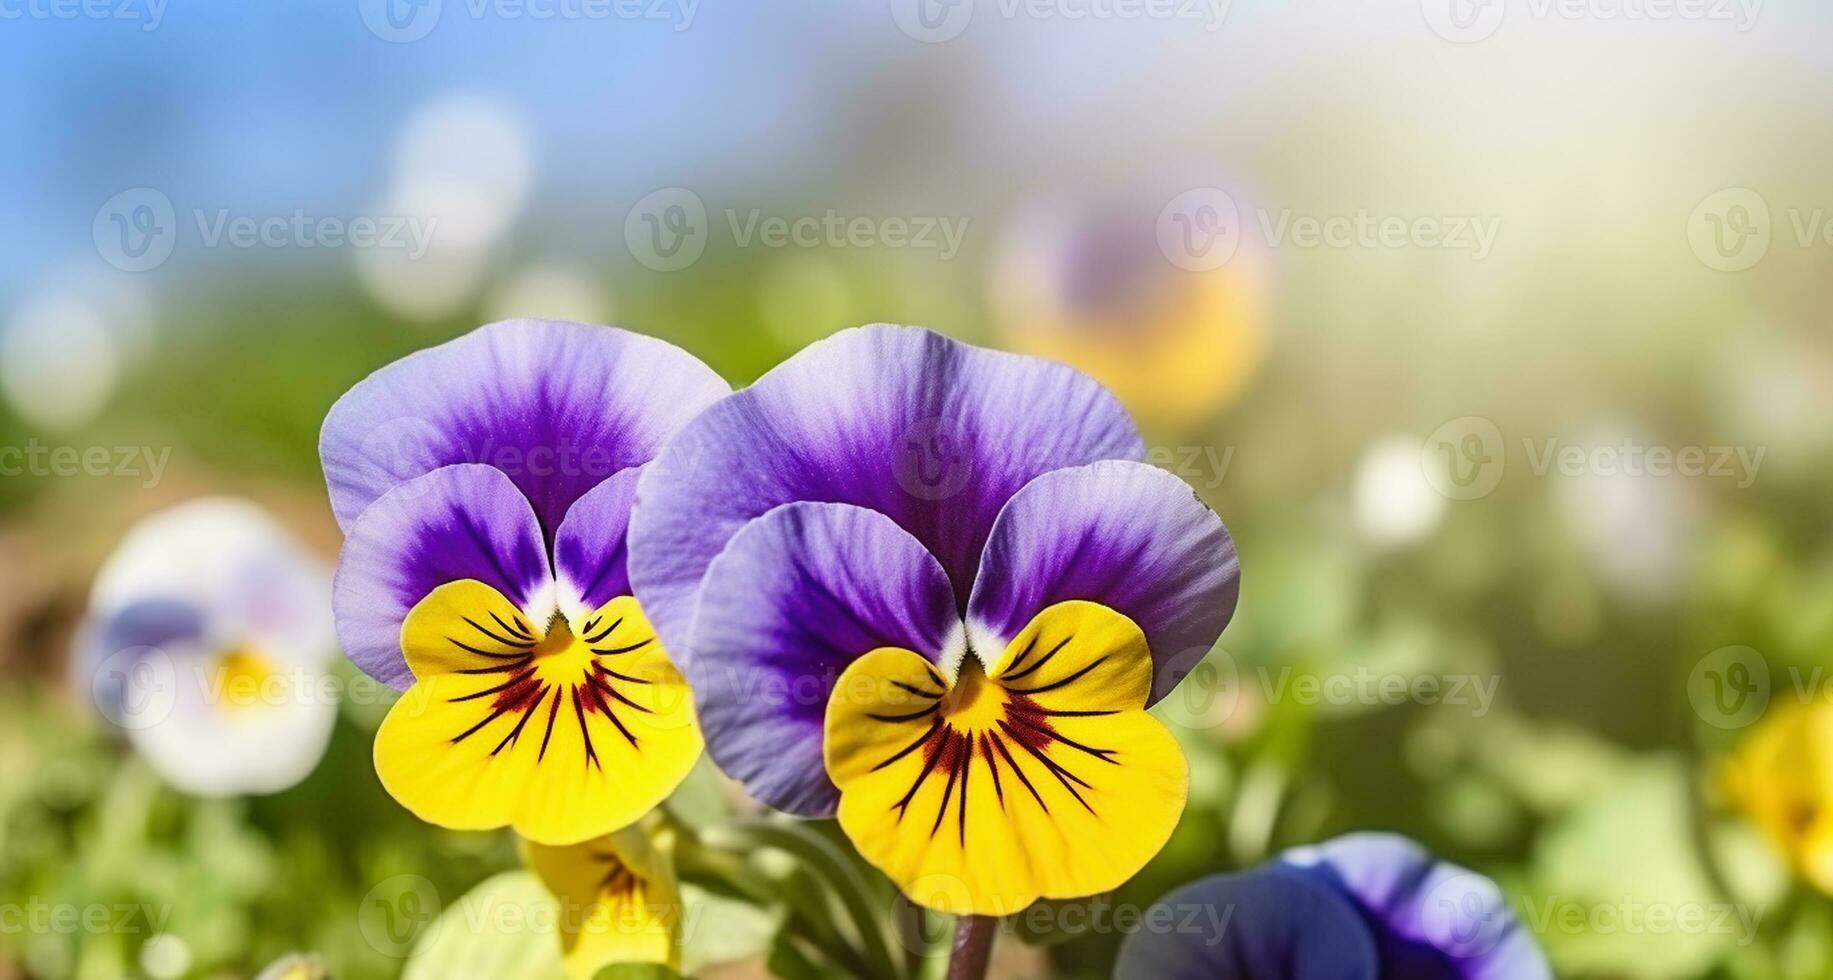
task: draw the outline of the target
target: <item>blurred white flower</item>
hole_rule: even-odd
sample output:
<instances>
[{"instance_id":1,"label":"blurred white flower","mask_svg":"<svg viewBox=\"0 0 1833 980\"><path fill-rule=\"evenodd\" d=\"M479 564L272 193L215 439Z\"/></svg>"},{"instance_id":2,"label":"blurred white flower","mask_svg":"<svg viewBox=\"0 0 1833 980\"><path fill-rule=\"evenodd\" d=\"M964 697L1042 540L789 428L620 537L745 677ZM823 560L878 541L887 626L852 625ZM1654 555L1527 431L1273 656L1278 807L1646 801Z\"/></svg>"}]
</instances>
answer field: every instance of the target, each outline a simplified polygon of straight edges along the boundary
<instances>
[{"instance_id":1,"label":"blurred white flower","mask_svg":"<svg viewBox=\"0 0 1833 980\"><path fill-rule=\"evenodd\" d=\"M1649 600L1671 598L1684 583L1689 571L1698 512L1686 479L1676 475L1655 475L1613 467L1610 472L1554 473L1555 497L1572 533L1606 585L1621 594ZM1626 436L1620 427L1601 427L1573 444L1583 447L1590 459L1603 447L1648 446L1648 441Z\"/></svg>"},{"instance_id":2,"label":"blurred white flower","mask_svg":"<svg viewBox=\"0 0 1833 980\"><path fill-rule=\"evenodd\" d=\"M192 960L192 953L188 944L179 936L167 933L150 937L142 946L139 958L141 968L148 976L157 980L174 980L190 971Z\"/></svg>"},{"instance_id":3,"label":"blurred white flower","mask_svg":"<svg viewBox=\"0 0 1833 980\"><path fill-rule=\"evenodd\" d=\"M601 324L611 322L613 304L610 292L599 280L586 271L567 264L548 262L528 266L497 286L487 303L485 322L529 317Z\"/></svg>"},{"instance_id":4,"label":"blurred white flower","mask_svg":"<svg viewBox=\"0 0 1833 980\"><path fill-rule=\"evenodd\" d=\"M479 96L454 95L428 103L407 120L397 138L390 183L373 212L380 217L403 220L425 231L425 248L377 248L353 249L358 276L379 303L398 315L415 320L433 320L456 313L477 294L492 247L499 242L521 210L526 199L531 167L528 140L513 111L499 101Z\"/></svg>"},{"instance_id":5,"label":"blurred white flower","mask_svg":"<svg viewBox=\"0 0 1833 980\"><path fill-rule=\"evenodd\" d=\"M1422 468L1420 440L1402 435L1389 435L1379 440L1365 452L1357 468L1352 489L1355 526L1364 538L1378 545L1399 545L1421 540L1435 529L1443 515L1447 499L1433 488Z\"/></svg>"},{"instance_id":6,"label":"blurred white flower","mask_svg":"<svg viewBox=\"0 0 1833 980\"><path fill-rule=\"evenodd\" d=\"M100 413L119 381L122 357L121 344L101 314L78 296L54 293L32 300L14 312L0 335L0 390L20 417L47 429L68 430L87 424Z\"/></svg>"},{"instance_id":7,"label":"blurred white flower","mask_svg":"<svg viewBox=\"0 0 1833 980\"><path fill-rule=\"evenodd\" d=\"M324 669L336 650L330 604L331 572L274 520L251 502L207 497L150 516L131 529L97 575L76 656L77 682L163 778L184 792L206 796L277 792L295 785L315 767L328 741L337 708L334 694L324 682Z\"/></svg>"},{"instance_id":8,"label":"blurred white flower","mask_svg":"<svg viewBox=\"0 0 1833 980\"><path fill-rule=\"evenodd\" d=\"M276 960L265 968L256 976L255 980L325 980L329 973L323 959L315 954L290 953Z\"/></svg>"}]
</instances>

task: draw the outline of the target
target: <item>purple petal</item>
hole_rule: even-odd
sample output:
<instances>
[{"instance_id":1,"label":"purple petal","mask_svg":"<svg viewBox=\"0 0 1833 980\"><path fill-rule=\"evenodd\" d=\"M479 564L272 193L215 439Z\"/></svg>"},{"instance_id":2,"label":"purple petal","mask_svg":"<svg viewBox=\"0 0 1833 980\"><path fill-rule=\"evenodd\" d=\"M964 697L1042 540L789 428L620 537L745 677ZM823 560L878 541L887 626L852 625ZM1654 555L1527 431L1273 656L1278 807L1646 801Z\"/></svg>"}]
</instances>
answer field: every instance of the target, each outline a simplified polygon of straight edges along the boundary
<instances>
[{"instance_id":1,"label":"purple petal","mask_svg":"<svg viewBox=\"0 0 1833 980\"><path fill-rule=\"evenodd\" d=\"M321 433L320 451L336 518L344 528L389 488L448 464L483 463L505 471L533 504L542 527L551 534L575 500L611 475L651 459L665 440L707 405L728 393L730 388L703 363L666 342L621 330L560 321L514 320L489 325L447 343L414 353L381 369L349 390L330 410Z\"/></svg>"},{"instance_id":2,"label":"purple petal","mask_svg":"<svg viewBox=\"0 0 1833 980\"><path fill-rule=\"evenodd\" d=\"M964 608L985 541L1000 507L1029 480L1047 471L1108 458L1142 458L1144 449L1138 432L1116 400L1094 380L1054 362L976 348L923 329L881 325L845 330L796 354L753 385L710 408L673 439L640 483L632 530L631 579L646 610L677 657L697 655L686 648L697 589L709 565L743 524L784 503L802 500L848 503L886 513L934 554L950 578L957 609Z\"/></svg>"},{"instance_id":3,"label":"purple petal","mask_svg":"<svg viewBox=\"0 0 1833 980\"><path fill-rule=\"evenodd\" d=\"M1233 543L1221 520L1176 476L1140 462L1110 461L1043 474L1019 491L1001 512L989 539L968 612L974 649L996 657L1038 612L1057 602L1080 598L1105 604L1134 620L1145 632L1154 660L1153 700L1165 696L1210 649L1232 616L1239 592L1239 563Z\"/></svg>"},{"instance_id":4,"label":"purple petal","mask_svg":"<svg viewBox=\"0 0 1833 980\"><path fill-rule=\"evenodd\" d=\"M1285 866L1341 888L1363 908L1374 927L1383 962L1383 974L1437 980L1551 980L1552 974L1542 952L1519 922L1499 888L1489 878L1434 858L1423 847L1402 836L1378 833L1360 833L1340 837L1318 846L1290 851L1280 859Z\"/></svg>"},{"instance_id":5,"label":"purple petal","mask_svg":"<svg viewBox=\"0 0 1833 980\"><path fill-rule=\"evenodd\" d=\"M1114 968L1114 980L1376 980L1377 976L1414 979L1410 974L1379 972L1375 945L1363 918L1345 897L1327 885L1294 875L1275 874L1263 869L1247 873L1212 876L1175 891L1146 910L1139 929L1126 937Z\"/></svg>"},{"instance_id":6,"label":"purple petal","mask_svg":"<svg viewBox=\"0 0 1833 980\"><path fill-rule=\"evenodd\" d=\"M122 719L130 675L135 663L167 646L190 647L202 640L208 627L204 611L193 604L167 599L150 599L133 602L85 625L72 662L77 690L91 693L105 718Z\"/></svg>"},{"instance_id":7,"label":"purple petal","mask_svg":"<svg viewBox=\"0 0 1833 980\"><path fill-rule=\"evenodd\" d=\"M826 503L796 503L780 507L743 527L708 569L693 630L694 655L687 668L710 755L727 774L743 782L751 795L773 807L806 816L832 815L839 795L826 774L822 757L823 717L835 679L856 657L885 646L902 647L936 660L959 633L950 585L939 564L919 542L882 514L856 507Z\"/></svg>"},{"instance_id":8,"label":"purple petal","mask_svg":"<svg viewBox=\"0 0 1833 980\"><path fill-rule=\"evenodd\" d=\"M627 571L627 532L640 466L615 474L579 498L567 512L556 533L554 550L555 570L563 602L574 604L566 613L573 616L595 610L613 598L631 594Z\"/></svg>"},{"instance_id":9,"label":"purple petal","mask_svg":"<svg viewBox=\"0 0 1833 980\"><path fill-rule=\"evenodd\" d=\"M540 623L548 620L545 604L551 602L551 575L540 529L531 506L507 475L486 465L464 464L442 468L395 487L376 501L349 526L333 592L333 607L340 639L348 656L369 675L403 690L413 679L400 650L400 628L410 609L436 587L455 580L476 579L496 589Z\"/></svg>"}]
</instances>

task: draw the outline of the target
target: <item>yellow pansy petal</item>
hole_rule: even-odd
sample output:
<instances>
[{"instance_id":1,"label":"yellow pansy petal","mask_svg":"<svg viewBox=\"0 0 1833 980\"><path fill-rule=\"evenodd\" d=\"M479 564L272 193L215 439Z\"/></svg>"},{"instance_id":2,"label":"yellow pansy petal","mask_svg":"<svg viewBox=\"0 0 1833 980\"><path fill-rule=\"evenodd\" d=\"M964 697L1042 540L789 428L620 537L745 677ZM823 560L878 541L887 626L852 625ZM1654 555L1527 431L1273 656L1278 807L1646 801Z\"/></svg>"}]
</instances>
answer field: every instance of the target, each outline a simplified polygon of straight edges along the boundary
<instances>
[{"instance_id":1,"label":"yellow pansy petal","mask_svg":"<svg viewBox=\"0 0 1833 980\"><path fill-rule=\"evenodd\" d=\"M641 828L635 826L575 845L556 847L524 841L524 852L528 863L561 903L561 939L567 976L587 980L612 963L660 963L677 968L682 904L667 841L653 842Z\"/></svg>"},{"instance_id":2,"label":"yellow pansy petal","mask_svg":"<svg viewBox=\"0 0 1833 980\"><path fill-rule=\"evenodd\" d=\"M839 822L861 852L917 903L955 914L1005 915L1018 911L1038 898L1075 898L1113 889L1135 874L1164 844L1181 814L1187 794L1188 769L1173 735L1143 710L1150 688L1151 660L1142 631L1125 616L1095 603L1076 601L1056 604L1038 615L1000 657L990 677L969 657L953 684L916 653L889 647L858 659L841 675L827 708L825 767L841 792Z\"/></svg>"},{"instance_id":3,"label":"yellow pansy petal","mask_svg":"<svg viewBox=\"0 0 1833 980\"><path fill-rule=\"evenodd\" d=\"M375 765L384 787L423 820L454 829L491 829L508 825L532 841L558 845L577 843L632 824L669 794L689 772L702 747L688 689L632 597L617 597L578 623L531 624L522 619L509 601L484 584L466 579L437 588L411 611L403 627L403 650L417 680L391 709L376 736Z\"/></svg>"}]
</instances>

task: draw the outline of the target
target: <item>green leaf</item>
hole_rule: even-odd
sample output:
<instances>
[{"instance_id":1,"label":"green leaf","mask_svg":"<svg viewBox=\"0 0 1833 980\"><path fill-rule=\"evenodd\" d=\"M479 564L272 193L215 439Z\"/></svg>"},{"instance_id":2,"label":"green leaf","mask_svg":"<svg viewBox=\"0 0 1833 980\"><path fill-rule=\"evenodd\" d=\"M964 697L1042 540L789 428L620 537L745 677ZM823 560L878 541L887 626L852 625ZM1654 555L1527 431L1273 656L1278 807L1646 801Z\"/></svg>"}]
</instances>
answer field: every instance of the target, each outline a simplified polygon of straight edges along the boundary
<instances>
[{"instance_id":1,"label":"green leaf","mask_svg":"<svg viewBox=\"0 0 1833 980\"><path fill-rule=\"evenodd\" d=\"M417 943L403 970L401 980L443 980L458 976L486 976L503 980L555 980L563 975L560 940L552 927L558 920L553 898L530 871L512 871L486 879L444 910Z\"/></svg>"},{"instance_id":2,"label":"green leaf","mask_svg":"<svg viewBox=\"0 0 1833 980\"><path fill-rule=\"evenodd\" d=\"M783 980L835 980L848 976L843 971L820 965L802 950L792 930L785 928L779 932L772 943L766 965L770 974Z\"/></svg>"}]
</instances>

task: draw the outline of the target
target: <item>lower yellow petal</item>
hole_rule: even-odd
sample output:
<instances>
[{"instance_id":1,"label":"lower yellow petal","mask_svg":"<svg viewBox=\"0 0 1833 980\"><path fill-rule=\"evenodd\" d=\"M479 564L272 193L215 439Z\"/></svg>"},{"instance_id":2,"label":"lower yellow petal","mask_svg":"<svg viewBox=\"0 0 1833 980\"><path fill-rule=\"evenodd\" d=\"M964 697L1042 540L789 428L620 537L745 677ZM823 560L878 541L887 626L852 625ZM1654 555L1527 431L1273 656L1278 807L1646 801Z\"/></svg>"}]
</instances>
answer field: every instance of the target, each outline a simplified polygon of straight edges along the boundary
<instances>
[{"instance_id":1,"label":"lower yellow petal","mask_svg":"<svg viewBox=\"0 0 1833 980\"><path fill-rule=\"evenodd\" d=\"M377 733L374 762L384 787L423 820L454 829L489 829L510 826L529 840L556 845L576 843L631 825L667 796L689 772L702 747L689 691L633 598L617 597L577 623L532 624L520 619L512 603L484 584L466 579L437 588L411 611L403 627L403 649L417 680L392 708Z\"/></svg>"},{"instance_id":2,"label":"lower yellow petal","mask_svg":"<svg viewBox=\"0 0 1833 980\"><path fill-rule=\"evenodd\" d=\"M525 859L560 902L563 961L569 978L588 980L604 967L614 963L658 963L677 968L682 906L667 839L652 840L639 825L575 845L556 847L524 841Z\"/></svg>"},{"instance_id":3,"label":"lower yellow petal","mask_svg":"<svg viewBox=\"0 0 1833 980\"><path fill-rule=\"evenodd\" d=\"M862 853L918 904L956 914L1008 915L1040 898L1074 898L1111 890L1135 874L1164 845L1182 812L1188 789L1188 769L1173 735L1144 711L1153 668L1143 633L1129 618L1096 603L1072 600L1042 611L985 674L970 656L952 684L921 656L893 647L874 651L851 664L837 683L826 714L826 768L841 792L839 823Z\"/></svg>"}]
</instances>

